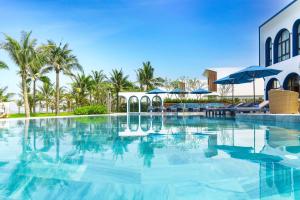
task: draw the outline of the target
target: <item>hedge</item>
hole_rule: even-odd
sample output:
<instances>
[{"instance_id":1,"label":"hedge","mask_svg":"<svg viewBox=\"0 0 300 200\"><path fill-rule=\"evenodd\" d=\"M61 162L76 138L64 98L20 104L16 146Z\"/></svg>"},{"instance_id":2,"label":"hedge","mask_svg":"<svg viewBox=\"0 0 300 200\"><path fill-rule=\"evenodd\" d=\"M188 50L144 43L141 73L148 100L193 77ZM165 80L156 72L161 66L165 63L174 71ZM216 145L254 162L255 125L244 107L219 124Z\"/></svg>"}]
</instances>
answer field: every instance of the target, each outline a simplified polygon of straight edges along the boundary
<instances>
[{"instance_id":1,"label":"hedge","mask_svg":"<svg viewBox=\"0 0 300 200\"><path fill-rule=\"evenodd\" d=\"M77 108L74 110L74 114L77 115L84 115L101 114L106 114L107 112L107 110L105 106L101 105L94 105L92 106L85 106Z\"/></svg>"}]
</instances>

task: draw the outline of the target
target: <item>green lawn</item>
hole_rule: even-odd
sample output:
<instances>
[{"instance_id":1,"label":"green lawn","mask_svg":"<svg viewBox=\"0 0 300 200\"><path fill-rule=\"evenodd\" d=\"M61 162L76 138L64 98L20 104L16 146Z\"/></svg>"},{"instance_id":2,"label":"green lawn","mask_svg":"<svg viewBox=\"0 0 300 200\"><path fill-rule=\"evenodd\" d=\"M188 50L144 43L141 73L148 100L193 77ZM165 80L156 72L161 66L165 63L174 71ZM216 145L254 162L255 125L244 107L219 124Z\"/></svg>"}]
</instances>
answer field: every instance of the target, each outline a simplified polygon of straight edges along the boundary
<instances>
[{"instance_id":1,"label":"green lawn","mask_svg":"<svg viewBox=\"0 0 300 200\"><path fill-rule=\"evenodd\" d=\"M35 113L37 114L32 114L29 116L34 117L45 117L56 116L55 113ZM25 114L23 113L21 114L9 114L8 118L20 118L25 117ZM62 112L61 114L60 112L58 116L70 116L75 114L72 112Z\"/></svg>"}]
</instances>

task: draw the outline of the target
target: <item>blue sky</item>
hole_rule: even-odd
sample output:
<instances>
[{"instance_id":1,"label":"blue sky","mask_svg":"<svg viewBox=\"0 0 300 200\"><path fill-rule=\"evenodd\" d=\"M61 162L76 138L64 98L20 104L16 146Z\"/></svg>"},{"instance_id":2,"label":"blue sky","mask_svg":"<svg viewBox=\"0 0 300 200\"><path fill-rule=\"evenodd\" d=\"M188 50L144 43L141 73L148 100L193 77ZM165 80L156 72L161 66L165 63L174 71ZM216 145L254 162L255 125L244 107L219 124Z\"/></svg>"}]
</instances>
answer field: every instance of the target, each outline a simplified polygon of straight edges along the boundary
<instances>
[{"instance_id":1,"label":"blue sky","mask_svg":"<svg viewBox=\"0 0 300 200\"><path fill-rule=\"evenodd\" d=\"M150 61L155 68L156 74L163 77L176 78L181 76L200 77L204 69L208 67L237 67L258 64L258 26L290 2L292 0L41 0L0 0L0 31L18 38L22 30L33 31L33 36L37 38L38 42L42 43L49 39L59 42L68 42L87 73L93 70L103 69L107 74L114 68L121 68L129 75L131 80L135 80L135 71L143 61ZM18 91L17 83L19 79L16 75L17 68L10 60L6 53L0 50L0 59L10 64L10 71L1 71L0 86L9 86L10 91ZM63 84L67 84L69 80L63 77ZM3 35L1 35L0 40L3 41Z\"/></svg>"}]
</instances>

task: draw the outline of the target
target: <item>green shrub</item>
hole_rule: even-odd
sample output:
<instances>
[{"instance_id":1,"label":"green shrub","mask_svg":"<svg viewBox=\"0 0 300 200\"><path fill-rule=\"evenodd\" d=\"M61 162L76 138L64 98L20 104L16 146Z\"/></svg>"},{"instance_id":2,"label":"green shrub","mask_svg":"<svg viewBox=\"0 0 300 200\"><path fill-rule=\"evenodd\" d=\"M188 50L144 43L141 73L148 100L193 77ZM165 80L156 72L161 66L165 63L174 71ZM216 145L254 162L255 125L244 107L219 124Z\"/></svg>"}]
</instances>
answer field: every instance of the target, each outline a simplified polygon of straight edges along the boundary
<instances>
[{"instance_id":1,"label":"green shrub","mask_svg":"<svg viewBox=\"0 0 300 200\"><path fill-rule=\"evenodd\" d=\"M101 105L94 105L92 106L85 106L77 108L74 110L74 114L77 115L86 115L99 114L103 114L107 113L107 110L105 106Z\"/></svg>"}]
</instances>

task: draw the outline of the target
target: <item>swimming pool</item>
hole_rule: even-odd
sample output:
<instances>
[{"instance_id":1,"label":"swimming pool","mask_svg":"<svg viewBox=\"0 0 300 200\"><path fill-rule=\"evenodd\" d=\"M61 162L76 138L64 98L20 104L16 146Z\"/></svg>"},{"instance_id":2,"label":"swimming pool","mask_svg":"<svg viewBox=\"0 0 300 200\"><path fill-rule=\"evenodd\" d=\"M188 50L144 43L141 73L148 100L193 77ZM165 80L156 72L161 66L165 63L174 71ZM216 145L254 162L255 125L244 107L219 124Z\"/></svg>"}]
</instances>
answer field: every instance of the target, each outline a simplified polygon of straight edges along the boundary
<instances>
[{"instance_id":1,"label":"swimming pool","mask_svg":"<svg viewBox=\"0 0 300 200\"><path fill-rule=\"evenodd\" d=\"M242 199L300 199L300 125L281 125L240 122L230 119L210 119L197 116L184 117L176 116L112 116L73 118L0 121L0 199L130 199Z\"/></svg>"}]
</instances>

